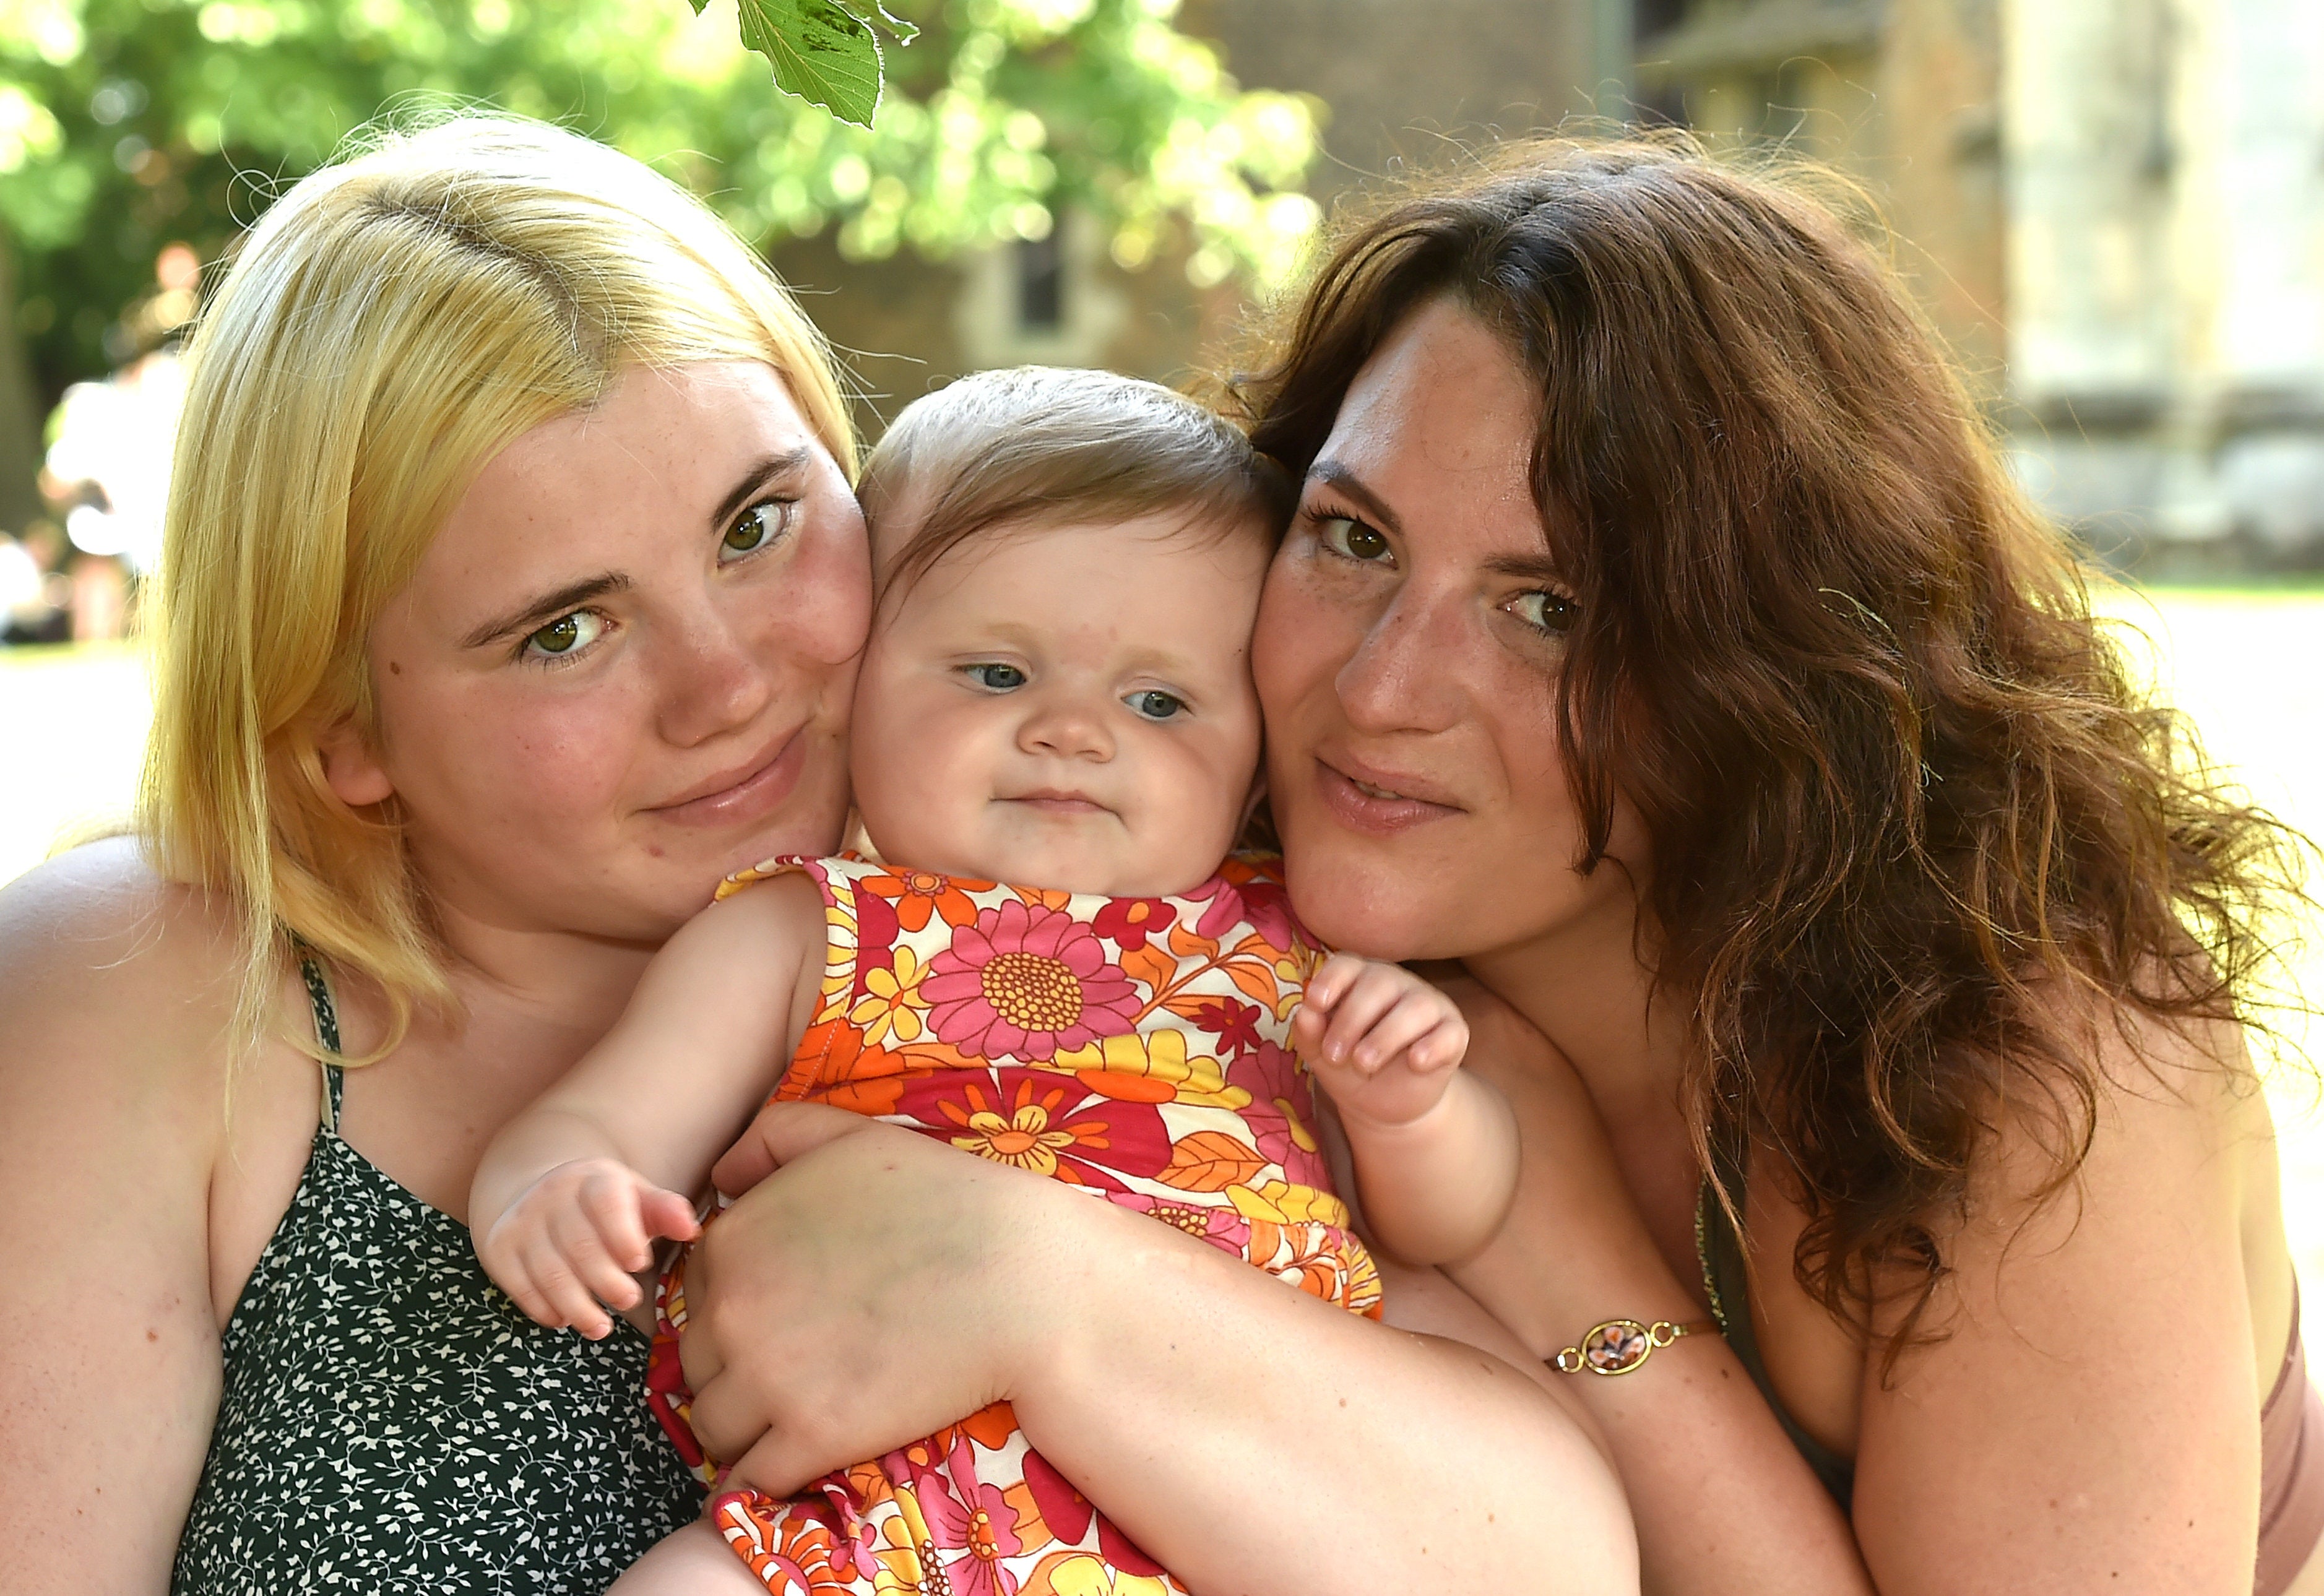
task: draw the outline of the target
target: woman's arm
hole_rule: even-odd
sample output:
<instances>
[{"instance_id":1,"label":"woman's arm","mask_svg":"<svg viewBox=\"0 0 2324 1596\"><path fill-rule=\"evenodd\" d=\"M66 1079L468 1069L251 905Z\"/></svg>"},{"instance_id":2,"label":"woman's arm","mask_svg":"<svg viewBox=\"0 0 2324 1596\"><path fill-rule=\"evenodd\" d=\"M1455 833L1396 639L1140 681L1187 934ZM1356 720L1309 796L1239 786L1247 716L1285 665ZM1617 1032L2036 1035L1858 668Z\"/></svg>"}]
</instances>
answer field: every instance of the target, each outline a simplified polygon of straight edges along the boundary
<instances>
[{"instance_id":1,"label":"woman's arm","mask_svg":"<svg viewBox=\"0 0 2324 1596\"><path fill-rule=\"evenodd\" d=\"M232 997L224 952L194 901L147 878L122 845L81 850L0 891L0 1530L11 1591L163 1591L202 1463L221 1384L210 1267L211 1173L222 1144L224 1019ZM245 1092L245 1115L265 1115Z\"/></svg>"},{"instance_id":2,"label":"woman's arm","mask_svg":"<svg viewBox=\"0 0 2324 1596\"><path fill-rule=\"evenodd\" d=\"M752 1128L762 1158L782 1165L712 1226L696 1258L687 1353L696 1428L761 1485L780 1490L941 1426L992 1400L1010 1399L1033 1444L1141 1545L1198 1592L1621 1591L1636 1581L1629 1524L1615 1479L1583 1427L1534 1378L1472 1346L1355 1318L1135 1213L832 1109L779 1104ZM1402 1290L1438 1326L1458 1320L1457 1293ZM752 1170L722 1164L721 1185L744 1185Z\"/></svg>"},{"instance_id":3,"label":"woman's arm","mask_svg":"<svg viewBox=\"0 0 2324 1596\"><path fill-rule=\"evenodd\" d=\"M2258 1407L2273 1383L2284 1342L2273 1324L2261 1336L2256 1370L2247 1267L2291 1272L2268 1195L2254 1188L2275 1179L2266 1107L2251 1075L2230 1071L2181 1038L2147 1029L2153 1057L2141 1059L2109 1022L2092 1028L2105 1087L2089 1150L2075 1182L2045 1202L2054 1135L2032 1113L2009 1121L1972 1177L1966 1218L1939 1240L1949 1267L1923 1325L1942 1338L1904 1352L1887 1379L1876 1357L1865 1370L1856 1504L1857 1532L1884 1593L2027 1590L2246 1596L2251 1591L2259 1491ZM2239 1058L2236 1038L2210 1038Z\"/></svg>"},{"instance_id":4,"label":"woman's arm","mask_svg":"<svg viewBox=\"0 0 2324 1596\"><path fill-rule=\"evenodd\" d=\"M1633 1504L1647 1589L1686 1592L1865 1591L1967 1596L1994 1590L2248 1593L2258 1492L2255 1384L2240 1222L2253 1151L2268 1139L2264 1107L2248 1080L2165 1038L2152 1070L2106 1024L2092 1028L2109 1089L2080 1177L2051 1203L2039 1197L2056 1139L2036 1115L2006 1122L1972 1180L1970 1214L1941 1241L1949 1269L1923 1328L1934 1335L1886 1369L1880 1345L1835 1324L1797 1285L1788 1266L1801 1218L1766 1181L1751 1185L1753 1311L1769 1367L1861 1392L1852 1525L1835 1510L1722 1341L1687 1337L1628 1377L1570 1379L1608 1437ZM1450 1273L1541 1356L1613 1314L1677 1318L1698 1310L1662 1261L1630 1202L1582 1082L1550 1050L1498 1076L1525 1127L1526 1171L1512 1217L1487 1253ZM1524 1058L1530 1027L1508 1036L1487 1005L1471 1007L1476 1066ZM1902 1306L1891 1301L1877 1328L1895 1329Z\"/></svg>"},{"instance_id":5,"label":"woman's arm","mask_svg":"<svg viewBox=\"0 0 2324 1596\"><path fill-rule=\"evenodd\" d=\"M1683 1337L1621 1377L1560 1376L1605 1434L1637 1523L1642 1573L1647 1591L1678 1592L1862 1593L1873 1589L1844 1517L1800 1457L1744 1369L1718 1335ZM1471 983L1455 982L1474 1033L1470 1065L1501 1087L1519 1122L1522 1149L1517 1197L1499 1233L1481 1254L1445 1271L1520 1340L1534 1358L1547 1360L1607 1318L1702 1322L1709 1316L1664 1261L1630 1197L1586 1086L1539 1032Z\"/></svg>"}]
</instances>

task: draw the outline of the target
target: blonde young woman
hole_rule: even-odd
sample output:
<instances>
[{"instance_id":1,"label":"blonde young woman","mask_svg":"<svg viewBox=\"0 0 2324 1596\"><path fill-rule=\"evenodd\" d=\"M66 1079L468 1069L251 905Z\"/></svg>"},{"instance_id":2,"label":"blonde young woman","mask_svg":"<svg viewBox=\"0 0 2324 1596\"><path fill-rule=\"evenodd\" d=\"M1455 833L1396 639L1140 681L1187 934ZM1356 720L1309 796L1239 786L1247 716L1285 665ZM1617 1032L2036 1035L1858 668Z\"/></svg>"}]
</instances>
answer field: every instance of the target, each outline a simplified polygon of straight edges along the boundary
<instances>
[{"instance_id":1,"label":"blonde young woman","mask_svg":"<svg viewBox=\"0 0 2324 1596\"><path fill-rule=\"evenodd\" d=\"M549 128L470 118L397 142L301 183L264 218L204 318L171 507L153 759L140 838L75 851L0 893L0 1534L12 1591L596 1591L699 1503L641 1399L646 1345L624 1325L601 1343L532 1325L478 1272L462 1213L480 1152L500 1127L563 1074L619 1013L649 956L738 866L836 847L846 803L841 746L871 591L848 424L820 342L776 281L709 214L636 163ZM1164 1320L1196 1313L1250 1378L1251 1403L1208 1416L1165 1457L1113 1444L1122 1407L1208 1396L1212 1374L1166 1357L1113 1365L1095 1406L1025 1405L1027 1435L1193 1588L1618 1591L1635 1578L1628 1520L1610 1469L1516 1342L1434 1277L1396 1283L1392 1318L1503 1352L1286 1306L1277 1281L1185 1280L1166 1265L1143 1281ZM726 1247L703 1292L727 1386L796 1354L785 1275ZM771 1472L872 1455L932 1427L810 1420L861 1369L817 1382L759 1454ZM973 1189L994 1167L904 1132L875 1158L933 1157ZM901 1281L932 1214L907 1213L870 1240ZM915 1302L888 1302L819 1350L844 1363ZM846 1232L846 1195L789 1229L789 1244ZM1421 1526L1397 1509L1468 1473L1460 1498ZM1006 1327L960 1320L962 1344L1005 1354ZM1102 1261L1048 1255L1065 1281Z\"/></svg>"},{"instance_id":2,"label":"blonde young woman","mask_svg":"<svg viewBox=\"0 0 2324 1596\"><path fill-rule=\"evenodd\" d=\"M738 864L835 844L845 805L841 744L869 593L849 423L819 338L769 272L707 212L646 168L577 137L530 125L469 119L399 140L299 185L253 234L201 328L170 510L154 738L139 838L72 852L0 896L0 1209L5 1209L6 1401L0 1404L0 1528L13 1591L595 1590L699 1506L697 1493L639 1400L647 1342L632 1331L597 1344L534 1327L478 1274L460 1213L482 1146L604 1029L653 948Z\"/></svg>"}]
</instances>

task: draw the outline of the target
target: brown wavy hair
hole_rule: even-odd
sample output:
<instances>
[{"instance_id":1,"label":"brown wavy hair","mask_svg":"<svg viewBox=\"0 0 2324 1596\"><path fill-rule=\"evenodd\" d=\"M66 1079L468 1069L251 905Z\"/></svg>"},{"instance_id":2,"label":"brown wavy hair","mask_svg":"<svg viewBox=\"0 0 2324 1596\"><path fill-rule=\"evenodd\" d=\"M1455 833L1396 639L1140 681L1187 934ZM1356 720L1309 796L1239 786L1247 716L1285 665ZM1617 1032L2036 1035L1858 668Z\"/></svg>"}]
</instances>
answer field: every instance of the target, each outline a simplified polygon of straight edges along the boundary
<instances>
[{"instance_id":1,"label":"brown wavy hair","mask_svg":"<svg viewBox=\"0 0 2324 1596\"><path fill-rule=\"evenodd\" d=\"M1258 446L1299 473L1312 464L1360 367L1416 306L1449 298L1497 330L1539 386L1531 488L1577 612L1554 690L1589 872L1604 863L1619 794L1651 839L1641 936L1662 987L1688 994L1696 1041L1690 1105L1699 1156L1751 1139L1810 1214L1794 1259L1801 1283L1837 1315L1909 1281L1902 1347L1945 1268L1936 1234L1962 1207L1971 1164L2009 1112L2031 1102L2061 1190L2086 1156L2105 1083L2091 1026L2249 1019L2273 909L2299 892L2300 840L2217 784L2181 717L2149 700L2090 612L2079 558L2013 484L1976 407L1880 255L1831 208L1789 182L1730 169L1678 140L1526 144L1347 226L1255 371L1227 385Z\"/></svg>"}]
</instances>

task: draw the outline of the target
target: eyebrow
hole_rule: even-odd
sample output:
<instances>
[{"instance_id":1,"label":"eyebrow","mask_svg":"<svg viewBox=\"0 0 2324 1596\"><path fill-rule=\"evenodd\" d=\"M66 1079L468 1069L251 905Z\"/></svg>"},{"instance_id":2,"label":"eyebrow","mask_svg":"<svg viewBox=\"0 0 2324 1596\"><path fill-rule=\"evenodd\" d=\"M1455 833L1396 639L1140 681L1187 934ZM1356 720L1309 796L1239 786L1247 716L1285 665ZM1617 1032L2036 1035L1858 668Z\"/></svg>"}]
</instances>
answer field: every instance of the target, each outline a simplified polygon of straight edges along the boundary
<instances>
[{"instance_id":1,"label":"eyebrow","mask_svg":"<svg viewBox=\"0 0 2324 1596\"><path fill-rule=\"evenodd\" d=\"M529 632L591 600L609 593L626 592L632 586L629 576L611 571L586 577L530 602L521 609L483 624L461 640L461 648L478 648L504 637Z\"/></svg>"},{"instance_id":2,"label":"eyebrow","mask_svg":"<svg viewBox=\"0 0 2324 1596\"><path fill-rule=\"evenodd\" d=\"M1346 466L1335 461L1323 460L1310 467L1307 479L1325 484L1351 499L1387 530L1401 535L1403 530L1398 516ZM1520 579L1563 582L1566 580L1554 554L1545 551L1537 554L1497 556L1486 561L1487 568L1497 574Z\"/></svg>"},{"instance_id":3,"label":"eyebrow","mask_svg":"<svg viewBox=\"0 0 2324 1596\"><path fill-rule=\"evenodd\" d=\"M1403 530L1399 517L1347 466L1334 460L1322 459L1311 466L1306 475L1309 481L1325 484L1352 500L1385 530L1401 535Z\"/></svg>"},{"instance_id":4,"label":"eyebrow","mask_svg":"<svg viewBox=\"0 0 2324 1596\"><path fill-rule=\"evenodd\" d=\"M732 490L723 498L709 518L710 530L721 531L740 510L776 478L798 471L810 459L810 447L803 443L781 454L765 457L748 469Z\"/></svg>"},{"instance_id":5,"label":"eyebrow","mask_svg":"<svg viewBox=\"0 0 2324 1596\"><path fill-rule=\"evenodd\" d=\"M1496 574L1526 580L1564 582L1568 580L1554 556L1545 552L1532 555L1505 555L1494 557L1486 562L1487 568Z\"/></svg>"},{"instance_id":6,"label":"eyebrow","mask_svg":"<svg viewBox=\"0 0 2324 1596\"><path fill-rule=\"evenodd\" d=\"M631 589L632 583L627 575L609 571L582 579L528 603L523 608L482 625L462 639L462 648L475 648L535 628L594 598ZM754 463L722 499L706 521L711 530L720 531L748 502L775 479L799 470L810 459L810 447L804 444Z\"/></svg>"}]
</instances>

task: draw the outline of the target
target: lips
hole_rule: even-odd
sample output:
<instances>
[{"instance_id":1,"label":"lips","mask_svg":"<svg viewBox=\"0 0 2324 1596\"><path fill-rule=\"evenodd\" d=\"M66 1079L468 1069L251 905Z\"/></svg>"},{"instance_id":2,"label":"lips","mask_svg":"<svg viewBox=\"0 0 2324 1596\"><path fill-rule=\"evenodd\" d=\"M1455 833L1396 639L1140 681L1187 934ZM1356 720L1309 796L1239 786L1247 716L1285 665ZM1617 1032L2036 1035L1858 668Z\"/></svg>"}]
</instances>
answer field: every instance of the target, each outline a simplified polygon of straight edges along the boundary
<instances>
[{"instance_id":1,"label":"lips","mask_svg":"<svg viewBox=\"0 0 2324 1596\"><path fill-rule=\"evenodd\" d=\"M1081 793L1066 789L1038 789L1005 798L999 801L1021 805L1046 814L1067 815L1111 813L1110 807Z\"/></svg>"},{"instance_id":2,"label":"lips","mask_svg":"<svg viewBox=\"0 0 2324 1596\"><path fill-rule=\"evenodd\" d=\"M1314 762L1314 789L1325 810L1345 828L1375 835L1392 835L1431 822L1452 817L1463 812L1458 805L1441 800L1449 796L1426 780L1382 771L1351 760L1331 762L1318 756Z\"/></svg>"},{"instance_id":3,"label":"lips","mask_svg":"<svg viewBox=\"0 0 2324 1596\"><path fill-rule=\"evenodd\" d=\"M780 806L796 788L804 767L807 739L804 725L742 766L712 776L665 805L651 807L646 812L663 821L688 827L720 827L753 823Z\"/></svg>"}]
</instances>

